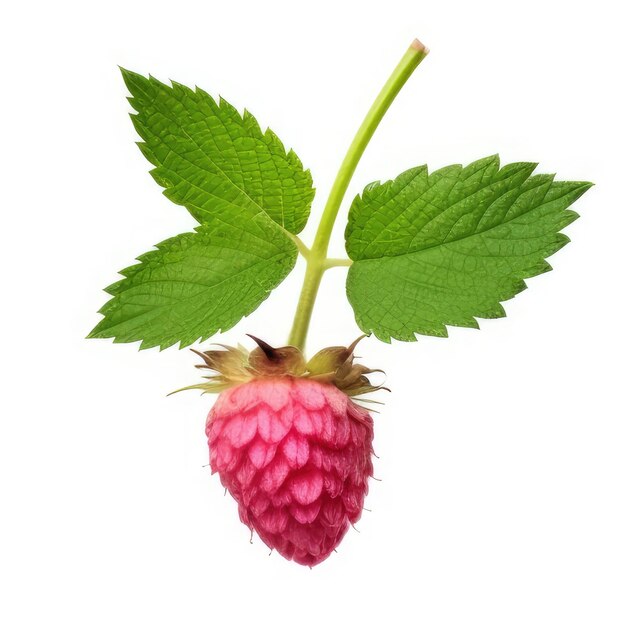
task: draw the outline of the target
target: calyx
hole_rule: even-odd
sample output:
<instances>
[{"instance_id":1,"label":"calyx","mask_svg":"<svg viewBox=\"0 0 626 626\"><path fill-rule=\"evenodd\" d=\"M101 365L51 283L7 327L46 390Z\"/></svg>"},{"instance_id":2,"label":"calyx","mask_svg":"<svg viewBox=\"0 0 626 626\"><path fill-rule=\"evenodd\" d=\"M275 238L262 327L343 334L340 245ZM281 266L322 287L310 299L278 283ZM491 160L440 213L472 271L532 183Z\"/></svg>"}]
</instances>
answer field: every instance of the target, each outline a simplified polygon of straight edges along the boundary
<instances>
[{"instance_id":1,"label":"calyx","mask_svg":"<svg viewBox=\"0 0 626 626\"><path fill-rule=\"evenodd\" d=\"M261 378L290 377L307 379L334 385L349 396L355 396L386 388L371 383L366 375L383 370L369 368L363 365L354 363L354 348L365 335L360 337L347 347L335 346L322 349L307 361L300 349L290 346L275 348L255 336L247 335L258 344L251 352L242 346L235 347L218 344L221 349L204 351L191 350L202 358L203 362L195 367L214 371L205 377L206 381L183 389L200 389L207 393L219 393L227 388Z\"/></svg>"}]
</instances>

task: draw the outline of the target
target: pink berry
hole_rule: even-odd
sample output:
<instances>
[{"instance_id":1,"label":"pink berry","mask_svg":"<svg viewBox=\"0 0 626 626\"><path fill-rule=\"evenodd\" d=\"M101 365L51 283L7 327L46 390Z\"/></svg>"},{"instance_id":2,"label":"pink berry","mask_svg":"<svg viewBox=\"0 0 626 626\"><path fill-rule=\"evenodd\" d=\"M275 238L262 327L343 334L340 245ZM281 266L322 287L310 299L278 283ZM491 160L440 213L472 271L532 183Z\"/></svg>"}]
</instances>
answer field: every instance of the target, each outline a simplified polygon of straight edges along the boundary
<instances>
[{"instance_id":1,"label":"pink berry","mask_svg":"<svg viewBox=\"0 0 626 626\"><path fill-rule=\"evenodd\" d=\"M350 526L360 518L372 471L373 420L369 413L351 399L381 389L367 378L375 370L354 363L353 351L359 340L347 347L335 346L322 349L307 361L300 349L290 346L275 348L252 336L259 346L250 352L240 346L197 353L205 362L197 367L210 371L205 382L185 388L220 394L208 416L206 426L212 472L219 474L222 483L238 503L240 519L270 547L288 559L312 567L327 558L340 542Z\"/></svg>"},{"instance_id":2,"label":"pink berry","mask_svg":"<svg viewBox=\"0 0 626 626\"><path fill-rule=\"evenodd\" d=\"M219 474L221 481L238 503L240 519L268 545L286 558L312 567L327 558L340 542L350 526L360 518L372 468L373 421L368 412L354 403L346 394L333 385L303 378L278 377L257 379L228 389L221 393L209 414L206 425L212 472Z\"/></svg>"}]
</instances>

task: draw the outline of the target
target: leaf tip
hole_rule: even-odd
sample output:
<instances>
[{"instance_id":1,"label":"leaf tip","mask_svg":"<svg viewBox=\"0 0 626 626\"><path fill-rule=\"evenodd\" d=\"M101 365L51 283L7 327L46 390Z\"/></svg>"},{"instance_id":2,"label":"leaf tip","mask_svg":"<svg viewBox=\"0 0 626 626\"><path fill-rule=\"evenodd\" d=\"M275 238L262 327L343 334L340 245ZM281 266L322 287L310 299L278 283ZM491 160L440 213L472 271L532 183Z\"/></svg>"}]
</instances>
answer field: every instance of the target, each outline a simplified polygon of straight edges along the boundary
<instances>
[{"instance_id":1,"label":"leaf tip","mask_svg":"<svg viewBox=\"0 0 626 626\"><path fill-rule=\"evenodd\" d=\"M118 65L118 67L122 75L124 82L131 93L132 93L132 86L137 83L141 79L145 78L139 74L135 72Z\"/></svg>"},{"instance_id":2,"label":"leaf tip","mask_svg":"<svg viewBox=\"0 0 626 626\"><path fill-rule=\"evenodd\" d=\"M90 332L86 335L85 339L104 339L112 337L106 334L106 327L105 323L107 318L105 317L99 321Z\"/></svg>"}]
</instances>

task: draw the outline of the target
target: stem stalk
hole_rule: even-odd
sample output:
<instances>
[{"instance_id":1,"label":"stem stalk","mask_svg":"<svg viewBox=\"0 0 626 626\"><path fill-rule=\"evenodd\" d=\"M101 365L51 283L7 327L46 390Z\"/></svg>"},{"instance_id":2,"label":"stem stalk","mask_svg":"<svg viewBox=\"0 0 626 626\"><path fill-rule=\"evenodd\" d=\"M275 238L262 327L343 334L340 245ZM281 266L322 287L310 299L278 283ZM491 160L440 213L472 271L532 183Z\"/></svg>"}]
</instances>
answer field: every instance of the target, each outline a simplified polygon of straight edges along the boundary
<instances>
[{"instance_id":1,"label":"stem stalk","mask_svg":"<svg viewBox=\"0 0 626 626\"><path fill-rule=\"evenodd\" d=\"M327 254L330 239L337 215L349 184L356 168L370 140L389 107L414 70L428 54L428 49L416 39L406 52L379 93L358 130L343 160L333 184L312 245L306 257L307 267L288 343L303 350L318 289L325 270L340 263L328 263Z\"/></svg>"}]
</instances>

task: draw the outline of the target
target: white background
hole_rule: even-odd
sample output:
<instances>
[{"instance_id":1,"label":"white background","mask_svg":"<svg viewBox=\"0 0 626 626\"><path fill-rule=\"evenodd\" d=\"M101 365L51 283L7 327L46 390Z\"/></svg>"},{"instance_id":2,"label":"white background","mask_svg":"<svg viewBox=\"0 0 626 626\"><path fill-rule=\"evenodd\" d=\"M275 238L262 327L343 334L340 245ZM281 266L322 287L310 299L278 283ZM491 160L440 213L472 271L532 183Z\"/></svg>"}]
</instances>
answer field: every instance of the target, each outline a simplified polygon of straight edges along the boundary
<instances>
[{"instance_id":1,"label":"white background","mask_svg":"<svg viewBox=\"0 0 626 626\"><path fill-rule=\"evenodd\" d=\"M1 29L2 314L2 414L0 426L0 622L8 626L37 625L369 624L582 626L626 624L626 433L624 403L624 159L623 26L614 1L330 2L112 2L26 2L5 6ZM163 198L137 148L118 65L204 88L250 110L294 149L312 172L318 192L305 240L309 241L338 164L367 107L415 35L432 49L380 126L356 174L348 199L370 182L425 162L434 168L499 152L503 161L539 160L539 171L597 183L574 207L583 216L566 230L574 242L551 259L555 271L530 280L528 290L506 304L509 318L482 322L482 330L451 329L450 339L423 338L412 344L364 342L358 351L369 365L385 368L392 391L376 421L376 475L362 520L327 562L310 571L273 555L239 523L234 503L208 471L203 425L212 399L191 393L165 398L166 392L198 380L190 351L137 351L137 346L84 339L107 296L100 290L151 245L194 225L189 215ZM327 273L313 320L309 349L350 341L359 333L342 291L345 268ZM249 331L280 345L286 338L304 268L300 266L259 310L217 341L236 343ZM331 251L340 256L345 206Z\"/></svg>"}]
</instances>

